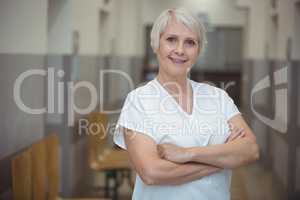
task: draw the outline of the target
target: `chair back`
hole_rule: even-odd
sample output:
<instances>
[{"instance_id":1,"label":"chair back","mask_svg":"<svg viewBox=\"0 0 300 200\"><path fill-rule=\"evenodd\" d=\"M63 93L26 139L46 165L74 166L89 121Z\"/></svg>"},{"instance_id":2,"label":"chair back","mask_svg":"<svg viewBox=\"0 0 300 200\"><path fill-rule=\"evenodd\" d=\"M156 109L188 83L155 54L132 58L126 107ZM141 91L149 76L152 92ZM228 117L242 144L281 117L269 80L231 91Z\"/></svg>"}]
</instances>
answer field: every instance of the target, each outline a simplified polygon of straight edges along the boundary
<instances>
[{"instance_id":1,"label":"chair back","mask_svg":"<svg viewBox=\"0 0 300 200\"><path fill-rule=\"evenodd\" d=\"M47 199L50 200L55 200L59 195L60 182L59 165L60 158L59 157L59 150L60 146L59 142L59 138L57 134L52 134L48 136L47 136L45 142L46 140L46 147L47 167L48 187L48 195Z\"/></svg>"},{"instance_id":2,"label":"chair back","mask_svg":"<svg viewBox=\"0 0 300 200\"><path fill-rule=\"evenodd\" d=\"M107 130L108 118L106 114L95 112L96 113L91 113L88 117L88 123L89 121L88 128L88 152L89 161L90 165L93 165L93 163L97 162L97 161L99 157L98 156L103 154L105 150L108 145L107 140L108 142L108 134L106 130Z\"/></svg>"},{"instance_id":3,"label":"chair back","mask_svg":"<svg viewBox=\"0 0 300 200\"><path fill-rule=\"evenodd\" d=\"M16 200L32 200L32 177L31 156L31 149L28 149L17 155L13 158L11 163L12 165L12 179L13 199Z\"/></svg>"},{"instance_id":4,"label":"chair back","mask_svg":"<svg viewBox=\"0 0 300 200\"><path fill-rule=\"evenodd\" d=\"M46 149L46 143L45 139L43 139L31 145L32 161L32 172L33 200L46 200L47 198L47 186L48 188L47 180L48 176L47 175L47 170Z\"/></svg>"}]
</instances>

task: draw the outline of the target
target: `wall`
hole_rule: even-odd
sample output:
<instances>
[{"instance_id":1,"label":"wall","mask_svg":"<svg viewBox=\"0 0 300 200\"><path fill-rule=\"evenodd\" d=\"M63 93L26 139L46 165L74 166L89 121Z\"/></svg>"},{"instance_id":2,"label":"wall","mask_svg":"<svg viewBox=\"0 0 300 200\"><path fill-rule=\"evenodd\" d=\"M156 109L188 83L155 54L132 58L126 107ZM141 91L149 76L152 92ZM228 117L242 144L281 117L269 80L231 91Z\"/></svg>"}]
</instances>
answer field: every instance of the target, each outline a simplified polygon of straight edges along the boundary
<instances>
[{"instance_id":1,"label":"wall","mask_svg":"<svg viewBox=\"0 0 300 200\"><path fill-rule=\"evenodd\" d=\"M279 0L278 2L278 6L277 10L278 14L278 32L277 37L278 35L277 42L277 59L282 60L286 60L287 58L287 43L289 38L291 39L297 35L293 35L294 23L296 23L294 6L293 1L294 0Z\"/></svg>"},{"instance_id":2,"label":"wall","mask_svg":"<svg viewBox=\"0 0 300 200\"><path fill-rule=\"evenodd\" d=\"M292 59L295 60L300 60L300 37L296 37L300 35L300 23L297 23L298 20L296 19L300 19L300 4L299 0L297 4L296 2L295 5L293 9L294 11L295 20L293 22L293 27L294 27L293 31L292 50Z\"/></svg>"},{"instance_id":3,"label":"wall","mask_svg":"<svg viewBox=\"0 0 300 200\"><path fill-rule=\"evenodd\" d=\"M36 69L40 70L44 69L45 61L45 54L47 51L47 0L31 0L27 1L7 0L0 0L0 84L1 98L0 111L1 115L0 124L1 128L0 133L1 140L0 141L0 199L11 199L11 192L10 194L11 183L10 159L14 155L30 145L35 141L43 137L45 128L44 115L34 115L25 113L19 108L15 102L13 94L14 85L17 78L22 73L28 70ZM45 106L45 77L36 75L26 78L21 86L21 98L27 106L34 108L40 108Z\"/></svg>"},{"instance_id":4,"label":"wall","mask_svg":"<svg viewBox=\"0 0 300 200\"><path fill-rule=\"evenodd\" d=\"M0 33L1 36L0 41L0 53L18 53L41 54L45 54L47 50L46 46L47 36L47 0L30 0L26 1L10 0L0 0L0 22L1 26Z\"/></svg>"},{"instance_id":5,"label":"wall","mask_svg":"<svg viewBox=\"0 0 300 200\"><path fill-rule=\"evenodd\" d=\"M44 61L44 54L46 50L46 25L47 1L35 1L20 3L16 1L1 0L0 3L0 22L1 26L0 33L0 57L1 72L0 74L2 98L1 103L1 112L4 119L0 121L3 123L0 136L8 140L0 140L1 144L0 159L24 147L26 143L32 142L35 139L43 135L43 119L41 115L35 116L27 115L18 108L13 99L13 88L16 78L23 72L29 69L43 69ZM44 77L36 76L35 77L26 79L22 88L22 94L21 98L30 106L37 108L44 106ZM16 126L12 125L10 121L16 121ZM30 95L31 91L35 91L35 95ZM19 27L21 30L16 29Z\"/></svg>"},{"instance_id":6,"label":"wall","mask_svg":"<svg viewBox=\"0 0 300 200\"><path fill-rule=\"evenodd\" d=\"M237 1L237 3L238 7L244 10L250 9L249 10L247 17L248 16L245 24L247 25L246 29L247 29L245 45L244 58L249 59L259 59L263 60L264 59L266 54L265 51L265 46L267 35L266 26L267 28L267 16L268 12L265 10L269 10L268 3L267 1L254 0L252 1Z\"/></svg>"},{"instance_id":7,"label":"wall","mask_svg":"<svg viewBox=\"0 0 300 200\"><path fill-rule=\"evenodd\" d=\"M101 1L97 0L90 0L88 4L84 1L78 0L74 0L76 1L72 1L72 6L71 4L72 10L72 30L76 30L79 32L80 42L80 49L79 53L85 55L97 55L99 51L99 35L98 37L99 29L99 10L101 3Z\"/></svg>"},{"instance_id":8,"label":"wall","mask_svg":"<svg viewBox=\"0 0 300 200\"><path fill-rule=\"evenodd\" d=\"M185 7L190 10L196 13L199 12L205 12L209 14L210 21L212 25L225 26L243 26L246 21L246 12L243 10L238 10L235 4L235 0L200 0L196 1L190 0L181 1L177 0L169 0L161 1L157 0L151 1L143 0L142 8L143 12L142 11L143 24L147 24L152 23L158 16L162 11L168 8L181 7Z\"/></svg>"},{"instance_id":9,"label":"wall","mask_svg":"<svg viewBox=\"0 0 300 200\"><path fill-rule=\"evenodd\" d=\"M72 12L71 1L69 0L49 0L48 3L48 14L47 19L48 23L47 30L47 40L48 38L47 45L48 53L51 54L68 54L72 53L72 15L71 17Z\"/></svg>"},{"instance_id":10,"label":"wall","mask_svg":"<svg viewBox=\"0 0 300 200\"><path fill-rule=\"evenodd\" d=\"M118 5L118 9L120 13L119 16L119 20L117 32L118 34L116 39L117 51L116 55L125 56L135 56L139 57L144 55L144 47L143 33L142 18L141 1L137 0L122 0Z\"/></svg>"},{"instance_id":11,"label":"wall","mask_svg":"<svg viewBox=\"0 0 300 200\"><path fill-rule=\"evenodd\" d=\"M250 1L242 0L238 0L237 4L241 9L248 10L246 26L247 33L245 44L243 74L242 80L243 86L243 110L256 135L261 148L261 160L264 167L271 170L275 178L285 190L285 197L288 199L297 199L299 196L299 191L296 187L298 182L296 177L299 173L297 155L298 137L299 128L296 124L300 114L293 111L299 109L299 80L299 53L298 51L300 44L297 44L298 39L296 22L299 21L295 4L295 0L281 0L275 1L275 7L272 6L271 1L267 0L263 1L257 0ZM253 112L251 105L259 114L273 120L276 116L275 106L279 99L275 99L275 94L280 90L287 93L283 95L287 100L287 102L281 101L279 106L285 110L281 114L287 114L287 131L283 133L262 122ZM252 103L251 100L251 90L265 78L269 78L270 82L270 86L254 94ZM277 70L282 69L287 67L287 74L281 74L280 79L285 80L281 84L277 84L274 74ZM286 119L281 115L276 123L281 123ZM293 41L289 47L288 42L289 38Z\"/></svg>"}]
</instances>

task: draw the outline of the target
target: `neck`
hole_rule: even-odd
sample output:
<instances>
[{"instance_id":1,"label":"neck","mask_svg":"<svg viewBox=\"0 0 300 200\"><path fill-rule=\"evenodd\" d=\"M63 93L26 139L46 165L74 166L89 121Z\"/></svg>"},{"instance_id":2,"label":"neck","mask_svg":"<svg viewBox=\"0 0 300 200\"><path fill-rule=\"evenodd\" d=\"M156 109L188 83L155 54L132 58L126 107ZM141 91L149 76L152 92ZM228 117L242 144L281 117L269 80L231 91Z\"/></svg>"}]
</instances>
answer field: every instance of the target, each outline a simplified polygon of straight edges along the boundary
<instances>
[{"instance_id":1,"label":"neck","mask_svg":"<svg viewBox=\"0 0 300 200\"><path fill-rule=\"evenodd\" d=\"M178 93L182 92L183 93L188 93L190 86L188 78L186 76L182 77L172 77L159 73L158 74L156 78L158 78L157 79L163 87L165 87L169 92L174 93Z\"/></svg>"}]
</instances>

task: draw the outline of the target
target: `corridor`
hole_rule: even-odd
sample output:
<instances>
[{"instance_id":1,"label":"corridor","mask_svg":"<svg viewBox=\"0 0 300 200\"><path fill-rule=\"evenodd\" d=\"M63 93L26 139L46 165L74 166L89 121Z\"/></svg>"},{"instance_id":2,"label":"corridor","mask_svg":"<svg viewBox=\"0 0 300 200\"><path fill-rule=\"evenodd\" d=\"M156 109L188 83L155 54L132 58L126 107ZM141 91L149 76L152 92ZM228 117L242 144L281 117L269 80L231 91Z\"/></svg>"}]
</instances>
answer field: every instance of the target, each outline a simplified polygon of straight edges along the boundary
<instances>
[{"instance_id":1,"label":"corridor","mask_svg":"<svg viewBox=\"0 0 300 200\"><path fill-rule=\"evenodd\" d=\"M197 20L202 23L205 30L207 43L203 39L203 49L199 49L202 44L202 36L195 42L200 53L186 75L195 82L221 88L228 99L232 101L231 111L237 109L254 133L259 149L259 160L234 168L230 188L231 200L300 200L300 194L300 7L300 0L119 0L0 0L0 145L0 200L37 200L72 199L127 200L132 199L133 189L136 185L136 168L130 156L114 139L120 124L120 119L130 118L142 121L145 113L136 116L134 112L124 117L120 117L128 103L138 107L137 103L129 102L129 93L137 88L157 80L163 64L158 49L154 49L150 35L157 18L164 10L183 7L190 11ZM182 108L172 115L153 122L150 128L144 124L141 130L154 130L157 122L165 123L166 132L171 130L180 132L175 128L168 130L168 121L178 113L193 114L193 109L197 102L194 97L194 89L192 85L191 110ZM183 58L166 57L178 66L190 59L186 50L182 50ZM194 130L193 121L176 121L175 125L187 125L189 130ZM145 105L154 105L154 100L149 98ZM157 137L154 141L158 146L163 139ZM208 138L204 146L214 145ZM173 93L171 101L180 102ZM179 44L175 50L178 57L180 49ZM192 45L190 40L187 46L182 45L183 49ZM172 143L172 136L164 141ZM164 32L159 34L158 45ZM203 102L214 102L203 98ZM149 94L143 94L146 100ZM191 31L188 25L182 24ZM202 119L209 119L208 115Z\"/></svg>"}]
</instances>

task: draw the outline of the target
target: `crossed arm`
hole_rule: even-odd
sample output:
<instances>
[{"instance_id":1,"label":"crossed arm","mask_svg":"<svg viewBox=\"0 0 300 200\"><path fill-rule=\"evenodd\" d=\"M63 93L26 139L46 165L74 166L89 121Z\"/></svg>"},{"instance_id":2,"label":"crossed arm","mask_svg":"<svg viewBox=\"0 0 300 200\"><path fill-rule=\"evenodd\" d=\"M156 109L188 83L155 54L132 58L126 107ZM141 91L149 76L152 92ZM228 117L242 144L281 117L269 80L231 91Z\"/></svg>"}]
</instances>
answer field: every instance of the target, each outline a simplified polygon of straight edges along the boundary
<instances>
[{"instance_id":1,"label":"crossed arm","mask_svg":"<svg viewBox=\"0 0 300 200\"><path fill-rule=\"evenodd\" d=\"M164 144L158 145L158 150L160 157L164 158L171 161L179 163L192 162L202 163L215 166L221 168L233 169L237 167L242 166L257 160L259 157L259 148L256 142L255 136L249 127L240 114L230 119L229 123L233 129L231 134L226 143L204 147L183 148L170 144Z\"/></svg>"},{"instance_id":2,"label":"crossed arm","mask_svg":"<svg viewBox=\"0 0 300 200\"><path fill-rule=\"evenodd\" d=\"M235 125L232 126L243 128L243 131L235 130L228 140L226 144L223 144L206 147L188 148L183 148L170 144L157 145L150 137L140 133L136 133L126 128L124 136L129 158L137 172L145 184L152 185L175 185L193 181L217 172L225 168L234 168L258 159L258 148L255 139L255 137L250 129L239 114L229 121Z\"/></svg>"},{"instance_id":3,"label":"crossed arm","mask_svg":"<svg viewBox=\"0 0 300 200\"><path fill-rule=\"evenodd\" d=\"M167 160L160 157L157 151L157 146L155 142L150 137L145 135L141 133L136 133L129 129L125 129L125 142L130 161L131 161L136 171L139 175L145 184L152 185L176 185L181 184L192 181L211 174L220 170L220 168L208 165L195 163L175 163Z\"/></svg>"}]
</instances>

